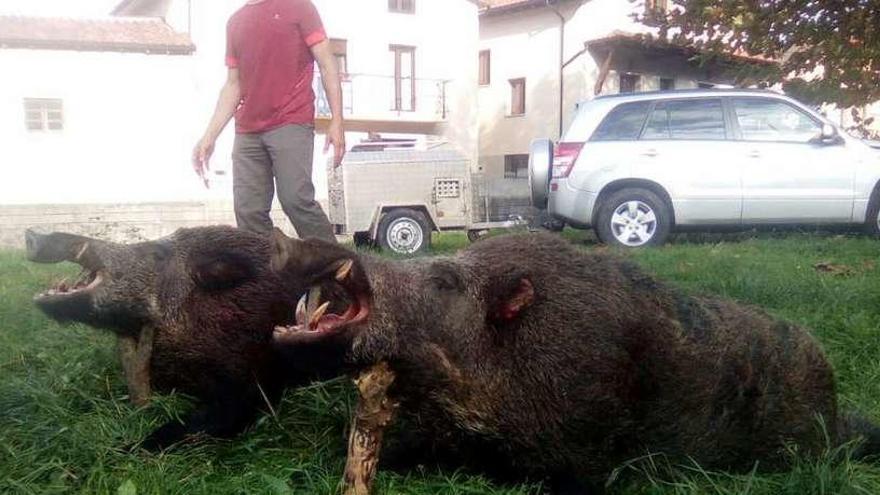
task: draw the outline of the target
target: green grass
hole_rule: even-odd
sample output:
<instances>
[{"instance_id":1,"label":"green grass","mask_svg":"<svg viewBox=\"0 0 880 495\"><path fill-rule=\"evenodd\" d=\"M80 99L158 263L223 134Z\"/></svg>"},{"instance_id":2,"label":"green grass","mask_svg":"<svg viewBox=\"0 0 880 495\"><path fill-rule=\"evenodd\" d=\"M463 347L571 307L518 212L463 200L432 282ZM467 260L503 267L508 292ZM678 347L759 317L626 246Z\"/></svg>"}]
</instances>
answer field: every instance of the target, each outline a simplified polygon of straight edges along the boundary
<instances>
[{"instance_id":1,"label":"green grass","mask_svg":"<svg viewBox=\"0 0 880 495\"><path fill-rule=\"evenodd\" d=\"M183 397L164 396L140 410L129 405L110 335L82 326L63 327L47 320L31 306L31 296L73 268L60 266L46 267L25 262L22 252L0 252L0 493L184 493L189 494L266 493L332 494L336 489L344 461L345 427L352 408L351 387L343 380L289 392L274 417L265 415L250 432L233 441L204 441L157 456L122 448L138 441L156 426L186 409L187 401ZM679 236L670 246L637 252L630 256L660 277L693 292L714 293L759 305L780 316L810 327L822 342L838 373L842 403L880 421L880 275L879 242L855 236L791 233L751 235ZM795 459L792 470L774 475L708 473L695 466L670 466L661 458L641 459L621 468L611 484L612 492L628 495L657 494L880 494L880 466L849 461L846 448L817 460ZM380 473L378 492L424 494L522 494L540 492L539 486L497 487L482 478L449 471L418 470L408 474ZM452 252L468 243L462 234L446 234L435 239L435 252ZM569 231L563 234L586 249L599 249L587 234ZM821 261L847 267L844 274L820 273L813 266Z\"/></svg>"}]
</instances>

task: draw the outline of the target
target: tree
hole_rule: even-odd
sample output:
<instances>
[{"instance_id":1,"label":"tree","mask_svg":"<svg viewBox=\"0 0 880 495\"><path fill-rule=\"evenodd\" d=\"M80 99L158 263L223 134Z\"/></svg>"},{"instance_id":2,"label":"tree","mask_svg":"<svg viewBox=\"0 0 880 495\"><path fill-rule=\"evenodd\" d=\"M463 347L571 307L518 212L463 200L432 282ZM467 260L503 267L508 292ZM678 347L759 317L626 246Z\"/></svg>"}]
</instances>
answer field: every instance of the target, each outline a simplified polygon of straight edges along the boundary
<instances>
[{"instance_id":1,"label":"tree","mask_svg":"<svg viewBox=\"0 0 880 495\"><path fill-rule=\"evenodd\" d=\"M764 76L771 83L782 82L786 92L804 101L815 104L834 104L841 108L863 106L880 100L880 0L678 0L665 16L659 19L662 33L669 33L673 41L692 45L710 52L744 53L766 57L779 61L779 70L767 72Z\"/></svg>"}]
</instances>

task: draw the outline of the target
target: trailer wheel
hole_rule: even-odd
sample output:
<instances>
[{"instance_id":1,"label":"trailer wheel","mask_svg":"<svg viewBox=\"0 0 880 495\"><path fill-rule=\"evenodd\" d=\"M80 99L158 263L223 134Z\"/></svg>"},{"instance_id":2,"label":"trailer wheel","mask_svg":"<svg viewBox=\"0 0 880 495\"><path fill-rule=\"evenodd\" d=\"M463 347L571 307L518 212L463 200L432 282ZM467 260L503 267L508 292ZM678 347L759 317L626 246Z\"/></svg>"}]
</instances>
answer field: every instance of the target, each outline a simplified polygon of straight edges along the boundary
<instances>
[{"instance_id":1,"label":"trailer wheel","mask_svg":"<svg viewBox=\"0 0 880 495\"><path fill-rule=\"evenodd\" d=\"M420 212L414 210L401 208L390 211L384 214L380 221L377 236L378 243L381 248L399 254L413 254L425 252L430 248L431 240L431 231L425 216Z\"/></svg>"},{"instance_id":2,"label":"trailer wheel","mask_svg":"<svg viewBox=\"0 0 880 495\"><path fill-rule=\"evenodd\" d=\"M468 230L467 235L468 239L471 243L476 242L484 237L488 234L488 230L484 230Z\"/></svg>"}]
</instances>

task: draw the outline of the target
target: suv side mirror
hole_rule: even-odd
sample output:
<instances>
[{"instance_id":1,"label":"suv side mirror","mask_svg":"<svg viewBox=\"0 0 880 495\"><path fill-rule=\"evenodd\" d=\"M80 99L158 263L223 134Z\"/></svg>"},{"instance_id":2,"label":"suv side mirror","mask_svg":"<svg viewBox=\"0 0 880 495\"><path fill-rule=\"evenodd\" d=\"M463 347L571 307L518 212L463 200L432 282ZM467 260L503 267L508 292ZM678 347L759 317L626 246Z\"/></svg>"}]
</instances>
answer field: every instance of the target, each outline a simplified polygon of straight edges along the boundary
<instances>
[{"instance_id":1,"label":"suv side mirror","mask_svg":"<svg viewBox=\"0 0 880 495\"><path fill-rule=\"evenodd\" d=\"M821 133L818 140L822 144L829 145L833 145L840 144L842 141L836 128L828 123L822 125Z\"/></svg>"},{"instance_id":2,"label":"suv side mirror","mask_svg":"<svg viewBox=\"0 0 880 495\"><path fill-rule=\"evenodd\" d=\"M822 126L821 137L823 140L827 140L834 139L837 135L836 129L831 125L826 123Z\"/></svg>"}]
</instances>

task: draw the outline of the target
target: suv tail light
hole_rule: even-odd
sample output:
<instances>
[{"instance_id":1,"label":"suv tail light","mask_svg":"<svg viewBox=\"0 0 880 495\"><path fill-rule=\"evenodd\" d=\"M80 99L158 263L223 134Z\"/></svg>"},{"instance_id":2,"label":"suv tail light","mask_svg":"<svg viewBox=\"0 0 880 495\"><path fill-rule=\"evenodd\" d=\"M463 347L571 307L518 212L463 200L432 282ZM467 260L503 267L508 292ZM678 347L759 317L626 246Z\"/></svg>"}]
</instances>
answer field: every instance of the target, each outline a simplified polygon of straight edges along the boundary
<instances>
[{"instance_id":1,"label":"suv tail light","mask_svg":"<svg viewBox=\"0 0 880 495\"><path fill-rule=\"evenodd\" d=\"M560 142L555 148L552 166L552 178L555 179L568 177L580 153L584 143L570 142Z\"/></svg>"}]
</instances>

